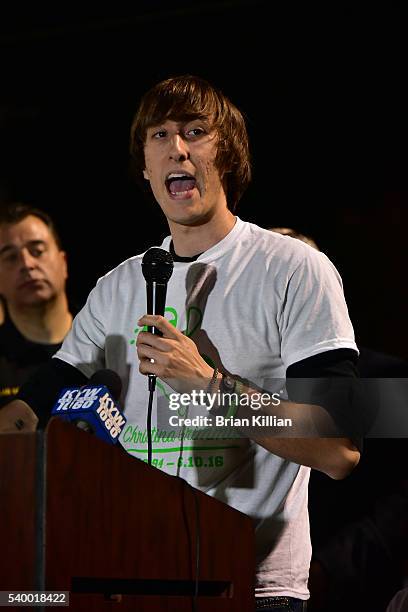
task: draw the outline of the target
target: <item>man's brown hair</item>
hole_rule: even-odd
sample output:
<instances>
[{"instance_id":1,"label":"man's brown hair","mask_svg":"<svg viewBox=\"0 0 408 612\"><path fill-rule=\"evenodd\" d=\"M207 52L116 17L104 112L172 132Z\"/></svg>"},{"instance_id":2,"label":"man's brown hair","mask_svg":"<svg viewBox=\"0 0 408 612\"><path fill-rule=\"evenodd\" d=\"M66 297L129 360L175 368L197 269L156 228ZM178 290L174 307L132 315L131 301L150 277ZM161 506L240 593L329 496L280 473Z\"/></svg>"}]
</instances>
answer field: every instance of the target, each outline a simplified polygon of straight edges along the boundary
<instances>
[{"instance_id":1,"label":"man's brown hair","mask_svg":"<svg viewBox=\"0 0 408 612\"><path fill-rule=\"evenodd\" d=\"M183 75L165 80L157 84L144 95L132 123L130 141L130 150L138 180L142 178L142 174L145 167L144 151L147 129L160 124L167 119L178 121L190 121L198 118L210 120L210 127L217 132L218 144L215 165L219 172L226 193L228 208L233 211L251 179L251 170L248 137L245 121L241 113L222 92L203 79L189 75Z\"/></svg>"}]
</instances>

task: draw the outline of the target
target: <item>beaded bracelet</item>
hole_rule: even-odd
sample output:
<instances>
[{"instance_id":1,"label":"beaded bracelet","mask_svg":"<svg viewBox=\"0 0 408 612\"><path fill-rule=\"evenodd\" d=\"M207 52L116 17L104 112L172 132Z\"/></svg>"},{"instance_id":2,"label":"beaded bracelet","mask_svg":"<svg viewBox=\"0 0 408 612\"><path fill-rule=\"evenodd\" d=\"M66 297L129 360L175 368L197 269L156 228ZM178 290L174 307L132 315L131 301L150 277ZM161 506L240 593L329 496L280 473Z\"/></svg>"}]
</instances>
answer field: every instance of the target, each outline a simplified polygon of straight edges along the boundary
<instances>
[{"instance_id":1,"label":"beaded bracelet","mask_svg":"<svg viewBox=\"0 0 408 612\"><path fill-rule=\"evenodd\" d=\"M217 367L215 367L213 373L212 377L207 389L207 393L213 393L213 390L215 385L217 381L219 370Z\"/></svg>"}]
</instances>

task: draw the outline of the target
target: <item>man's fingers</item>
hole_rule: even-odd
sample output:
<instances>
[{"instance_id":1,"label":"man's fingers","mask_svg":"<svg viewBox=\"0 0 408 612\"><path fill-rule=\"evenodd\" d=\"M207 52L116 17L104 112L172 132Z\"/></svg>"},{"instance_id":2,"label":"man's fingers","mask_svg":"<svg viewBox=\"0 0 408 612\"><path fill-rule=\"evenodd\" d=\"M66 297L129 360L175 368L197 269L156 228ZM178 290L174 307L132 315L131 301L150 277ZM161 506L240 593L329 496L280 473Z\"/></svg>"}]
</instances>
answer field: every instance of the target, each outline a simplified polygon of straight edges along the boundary
<instances>
[{"instance_id":1,"label":"man's fingers","mask_svg":"<svg viewBox=\"0 0 408 612\"><path fill-rule=\"evenodd\" d=\"M0 433L6 433L31 432L35 431L38 423L38 418L29 406L21 400L14 400L2 408L0 412Z\"/></svg>"},{"instance_id":2,"label":"man's fingers","mask_svg":"<svg viewBox=\"0 0 408 612\"><path fill-rule=\"evenodd\" d=\"M171 348L171 343L169 343L169 339L165 339L159 336L152 334L148 332L139 332L136 343L137 347L145 346L152 347L157 350L163 352L168 352Z\"/></svg>"},{"instance_id":3,"label":"man's fingers","mask_svg":"<svg viewBox=\"0 0 408 612\"><path fill-rule=\"evenodd\" d=\"M145 359L149 360L153 360L153 362L158 362L163 361L161 353L153 347L146 345L142 344L137 346L137 352L139 360Z\"/></svg>"},{"instance_id":4,"label":"man's fingers","mask_svg":"<svg viewBox=\"0 0 408 612\"><path fill-rule=\"evenodd\" d=\"M161 364L157 363L154 359L153 361L149 358L143 358L139 360L139 372L142 374L154 374L157 376L161 377L163 368Z\"/></svg>"},{"instance_id":5,"label":"man's fingers","mask_svg":"<svg viewBox=\"0 0 408 612\"><path fill-rule=\"evenodd\" d=\"M173 325L164 317L159 315L145 315L139 319L138 324L140 326L150 326L155 327L162 332L164 337L171 338L176 338L179 331L175 329Z\"/></svg>"}]
</instances>

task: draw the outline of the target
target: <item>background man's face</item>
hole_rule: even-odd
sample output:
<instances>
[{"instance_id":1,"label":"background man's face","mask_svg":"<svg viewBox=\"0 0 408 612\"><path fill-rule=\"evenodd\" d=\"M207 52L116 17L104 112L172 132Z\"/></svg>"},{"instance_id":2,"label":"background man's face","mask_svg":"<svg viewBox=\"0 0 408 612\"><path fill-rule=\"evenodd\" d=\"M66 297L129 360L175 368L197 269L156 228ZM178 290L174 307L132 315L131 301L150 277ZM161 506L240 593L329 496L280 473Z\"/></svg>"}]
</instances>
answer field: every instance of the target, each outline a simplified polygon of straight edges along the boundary
<instances>
[{"instance_id":1,"label":"background man's face","mask_svg":"<svg viewBox=\"0 0 408 612\"><path fill-rule=\"evenodd\" d=\"M9 304L17 308L32 305L38 305L53 300L65 291L65 282L67 278L66 254L58 248L54 237L45 223L36 216L30 215L18 223L0 225L0 292Z\"/></svg>"}]
</instances>

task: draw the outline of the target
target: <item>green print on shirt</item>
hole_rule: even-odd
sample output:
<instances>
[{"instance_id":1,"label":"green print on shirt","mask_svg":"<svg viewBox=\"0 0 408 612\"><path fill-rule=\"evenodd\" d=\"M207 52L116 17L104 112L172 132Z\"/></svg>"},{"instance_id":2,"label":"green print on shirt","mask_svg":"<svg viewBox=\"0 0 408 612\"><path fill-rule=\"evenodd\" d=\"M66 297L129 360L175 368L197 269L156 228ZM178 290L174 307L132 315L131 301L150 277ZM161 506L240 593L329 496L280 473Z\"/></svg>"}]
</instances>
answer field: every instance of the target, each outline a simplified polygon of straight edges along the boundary
<instances>
[{"instance_id":1,"label":"green print on shirt","mask_svg":"<svg viewBox=\"0 0 408 612\"><path fill-rule=\"evenodd\" d=\"M177 312L174 308L168 307L165 308L165 313L163 314L169 313L174 316L172 317L174 318L168 318L169 323L173 325L175 327L177 327L178 317ZM140 331L147 331L147 325L142 328L136 327L133 331L135 337L128 342L132 345L136 343L136 338Z\"/></svg>"},{"instance_id":2,"label":"green print on shirt","mask_svg":"<svg viewBox=\"0 0 408 612\"><path fill-rule=\"evenodd\" d=\"M221 455L211 456L202 456L192 455L186 458L179 457L177 461L167 461L164 457L160 458L153 458L151 463L155 468L160 468L177 465L178 468L184 467L185 468L198 468L203 467L208 468L219 467L223 467L224 463L224 457ZM141 460L146 463L149 462L147 458ZM198 447L191 447L196 451ZM230 448L229 446L224 448Z\"/></svg>"},{"instance_id":3,"label":"green print on shirt","mask_svg":"<svg viewBox=\"0 0 408 612\"><path fill-rule=\"evenodd\" d=\"M181 332L190 338L200 327L203 319L203 313L197 306L191 306L187 309L186 316L186 329ZM173 316L171 318L166 317L171 325L176 328L179 318L176 309L169 307L165 308L164 317L167 313ZM130 340L131 345L135 345L137 336L140 331L147 331L147 325L142 328L136 327L133 331L135 337ZM156 385L161 391L165 397L169 400L169 394L160 380L157 378ZM200 353L201 357L213 368L216 366L209 356ZM179 415L183 417L183 414Z\"/></svg>"},{"instance_id":4,"label":"green print on shirt","mask_svg":"<svg viewBox=\"0 0 408 612\"><path fill-rule=\"evenodd\" d=\"M186 428L182 432L183 446L178 446L166 448L152 448L153 453L172 453L205 451L206 452L222 451L226 449L239 448L239 445L228 444L219 446L184 446L185 440L209 439L214 440L214 433L208 435L205 430ZM223 467L223 455L197 456L192 456L178 459L178 467L200 468L205 467ZM186 329L181 332L190 338L200 329L203 318L203 312L197 306L188 306L186 313ZM125 433L125 442L129 442L145 444L147 439L146 430L137 432L136 439L134 439L137 427L131 436L133 428L129 425ZM166 307L164 315L168 314L171 317L165 317L176 329L179 318L177 311L171 307ZM168 461L162 457L153 459L156 468L176 466L176 461ZM174 442L175 432L162 430L159 436L162 442ZM169 393L161 380L157 379L156 386L167 400L170 400ZM237 437L229 431L217 431L217 438L224 440ZM148 452L146 448L127 448L127 452L144 455ZM131 345L135 345L137 336L140 331L147 331L147 325L142 328L138 327L134 329L135 337L130 340ZM209 356L200 353L201 357L214 369L215 365ZM189 407L180 407L177 412L180 417L186 416ZM156 427L152 431L152 438L153 444L158 443Z\"/></svg>"}]
</instances>

